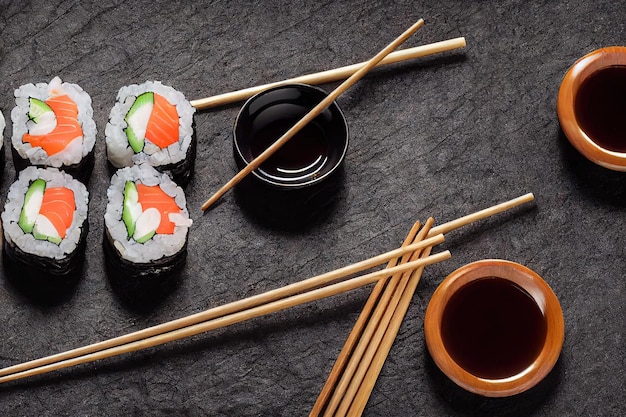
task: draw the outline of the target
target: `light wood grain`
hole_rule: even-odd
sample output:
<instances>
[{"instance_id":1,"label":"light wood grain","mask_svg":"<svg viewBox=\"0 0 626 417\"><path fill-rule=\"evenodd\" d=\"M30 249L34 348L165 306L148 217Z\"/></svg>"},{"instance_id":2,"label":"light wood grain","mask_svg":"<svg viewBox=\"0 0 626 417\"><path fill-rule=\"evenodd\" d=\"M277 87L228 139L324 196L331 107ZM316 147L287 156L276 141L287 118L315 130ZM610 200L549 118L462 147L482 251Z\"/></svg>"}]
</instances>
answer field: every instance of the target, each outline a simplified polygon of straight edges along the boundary
<instances>
[{"instance_id":1,"label":"light wood grain","mask_svg":"<svg viewBox=\"0 0 626 417\"><path fill-rule=\"evenodd\" d=\"M432 228L429 234L429 236L443 233L444 234L475 222L484 219L511 209L534 200L534 196L531 192L507 201L467 215L462 217Z\"/></svg>"},{"instance_id":2,"label":"light wood grain","mask_svg":"<svg viewBox=\"0 0 626 417\"><path fill-rule=\"evenodd\" d=\"M421 278L424 268L420 268L410 273L405 288L394 295L395 303L396 307L392 314L391 319L377 347L372 346L373 352L367 355L372 358L368 364L364 362L362 372L365 372L360 385L355 387L356 391L353 401L349 405L346 415L353 416L360 416L364 410L378 377L387 358L412 300L417 287ZM425 248L420 256L424 259L430 255L431 248Z\"/></svg>"},{"instance_id":3,"label":"light wood grain","mask_svg":"<svg viewBox=\"0 0 626 417\"><path fill-rule=\"evenodd\" d=\"M231 92L215 95L210 97L193 100L189 103L198 110L205 110L245 100L259 93L268 89L284 85L298 83L317 85L339 81L347 78L366 65L367 61L359 63L324 71L300 76L289 79L247 88ZM466 46L466 41L464 37L459 37L420 46L392 52L379 63L376 67L407 61L436 54L455 50Z\"/></svg>"},{"instance_id":4,"label":"light wood grain","mask_svg":"<svg viewBox=\"0 0 626 417\"><path fill-rule=\"evenodd\" d=\"M338 357L310 413L310 417L319 416L327 405L336 388L337 383L342 376L355 348L361 339L362 334L369 322L374 309L377 304L380 297L386 287L388 280L380 280L374 287ZM410 230L401 247L406 247L414 241L421 225L418 220ZM396 266L398 262L396 257L388 262L387 269ZM406 255L401 258L400 263L405 263L407 260Z\"/></svg>"},{"instance_id":5,"label":"light wood grain","mask_svg":"<svg viewBox=\"0 0 626 417\"><path fill-rule=\"evenodd\" d=\"M379 301L367 327L351 359L351 363L338 387L337 396L329 404L324 416L345 416L354 400L375 357L383 363L386 357L385 349L380 350L384 344L391 346L396 334L390 330L390 326L395 324L399 326L404 314L398 319L398 307L408 285L411 274L401 273L391 277L387 286ZM434 222L434 218L429 218L416 237L416 240L421 240L426 237ZM422 251L411 252L409 262L419 259ZM369 376L374 381L378 374ZM412 297L413 293L411 293L408 300Z\"/></svg>"}]
</instances>

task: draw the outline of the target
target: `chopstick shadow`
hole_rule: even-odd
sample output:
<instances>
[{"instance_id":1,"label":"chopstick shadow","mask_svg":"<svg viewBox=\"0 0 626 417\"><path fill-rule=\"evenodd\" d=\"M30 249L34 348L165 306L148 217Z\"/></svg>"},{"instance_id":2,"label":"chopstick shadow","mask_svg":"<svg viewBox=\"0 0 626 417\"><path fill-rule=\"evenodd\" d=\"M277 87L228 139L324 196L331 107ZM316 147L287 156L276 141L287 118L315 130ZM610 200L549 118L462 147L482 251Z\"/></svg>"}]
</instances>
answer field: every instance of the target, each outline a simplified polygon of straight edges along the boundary
<instances>
[{"instance_id":1,"label":"chopstick shadow","mask_svg":"<svg viewBox=\"0 0 626 417\"><path fill-rule=\"evenodd\" d=\"M218 369L221 365L217 363L211 364L213 353L216 349L222 352L233 352L254 345L262 345L269 339L288 332L295 327L300 330L318 327L326 327L331 323L359 313L368 294L362 293L329 308L309 308L306 304L267 316L262 317L175 342L98 361L6 383L0 385L0 394L5 394L54 385L75 383L96 377L101 378L109 377L117 382L127 373L142 373L148 379L150 370L168 361L185 361L188 356L190 361L204 363L208 369Z\"/></svg>"},{"instance_id":2,"label":"chopstick shadow","mask_svg":"<svg viewBox=\"0 0 626 417\"><path fill-rule=\"evenodd\" d=\"M462 389L441 372L431 357L424 343L424 367L435 392L442 398L444 403L448 406L447 415L452 416L477 416L526 417L531 415L538 410L547 402L562 380L565 373L560 358L550 373L534 387L522 393L513 396L500 398L491 398L478 395Z\"/></svg>"},{"instance_id":3,"label":"chopstick shadow","mask_svg":"<svg viewBox=\"0 0 626 417\"><path fill-rule=\"evenodd\" d=\"M580 154L570 143L561 129L559 129L558 136L558 141L565 166L570 174L572 180L591 200L604 202L617 207L626 207L626 172L621 172L602 167L590 161Z\"/></svg>"}]
</instances>

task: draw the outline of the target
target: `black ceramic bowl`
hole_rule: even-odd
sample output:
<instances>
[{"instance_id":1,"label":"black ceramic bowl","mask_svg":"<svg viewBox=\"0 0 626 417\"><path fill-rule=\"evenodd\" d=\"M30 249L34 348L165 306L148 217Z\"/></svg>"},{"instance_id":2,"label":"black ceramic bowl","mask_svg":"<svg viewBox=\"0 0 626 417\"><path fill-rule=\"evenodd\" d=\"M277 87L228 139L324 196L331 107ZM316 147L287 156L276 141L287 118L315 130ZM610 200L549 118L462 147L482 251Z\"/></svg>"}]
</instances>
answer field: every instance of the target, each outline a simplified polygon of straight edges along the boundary
<instances>
[{"instance_id":1,"label":"black ceramic bowl","mask_svg":"<svg viewBox=\"0 0 626 417\"><path fill-rule=\"evenodd\" d=\"M267 216L301 218L314 212L332 200L336 192L348 144L348 127L344 116L337 103L333 103L293 137L258 168L252 172L251 178L239 187L240 195L248 208L254 208L257 213L262 212ZM303 84L290 84L266 90L250 98L242 107L235 122L233 137L234 156L240 170L278 139L326 97L326 92L319 88Z\"/></svg>"},{"instance_id":2,"label":"black ceramic bowl","mask_svg":"<svg viewBox=\"0 0 626 417\"><path fill-rule=\"evenodd\" d=\"M252 174L261 181L279 188L302 188L322 182L336 171L342 163L348 146L348 128L343 114L335 101L330 106L291 139L257 169ZM302 84L291 84L266 90L250 98L241 109L236 120L234 130L234 147L235 157L240 168L246 165L265 150L326 97L326 93L320 88Z\"/></svg>"}]
</instances>

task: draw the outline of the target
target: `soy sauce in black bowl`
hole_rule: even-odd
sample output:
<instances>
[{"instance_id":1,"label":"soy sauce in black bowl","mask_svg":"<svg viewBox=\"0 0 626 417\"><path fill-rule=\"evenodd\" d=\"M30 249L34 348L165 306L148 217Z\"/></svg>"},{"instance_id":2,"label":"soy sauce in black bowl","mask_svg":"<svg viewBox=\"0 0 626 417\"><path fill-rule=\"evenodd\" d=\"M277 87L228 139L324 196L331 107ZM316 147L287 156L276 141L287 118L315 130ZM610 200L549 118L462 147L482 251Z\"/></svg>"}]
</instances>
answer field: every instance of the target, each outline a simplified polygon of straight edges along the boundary
<instances>
[{"instance_id":1,"label":"soy sauce in black bowl","mask_svg":"<svg viewBox=\"0 0 626 417\"><path fill-rule=\"evenodd\" d=\"M341 185L343 161L348 147L348 130L345 118L337 103L333 102L330 106L303 128L239 185L237 191L238 199L254 216L272 224L295 225L306 223L332 205ZM264 91L249 99L241 109L235 123L233 147L236 164L241 169L262 153L326 97L326 93L320 88L302 84L289 84Z\"/></svg>"}]
</instances>

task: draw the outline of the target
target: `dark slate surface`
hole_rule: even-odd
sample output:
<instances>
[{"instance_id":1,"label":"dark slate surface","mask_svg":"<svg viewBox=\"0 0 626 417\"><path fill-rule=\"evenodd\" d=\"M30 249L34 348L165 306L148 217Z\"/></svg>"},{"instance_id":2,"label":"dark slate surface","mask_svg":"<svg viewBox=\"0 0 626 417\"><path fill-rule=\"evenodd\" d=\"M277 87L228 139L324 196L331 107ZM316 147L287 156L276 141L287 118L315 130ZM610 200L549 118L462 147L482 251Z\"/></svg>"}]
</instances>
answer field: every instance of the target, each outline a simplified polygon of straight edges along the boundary
<instances>
[{"instance_id":1,"label":"dark slate surface","mask_svg":"<svg viewBox=\"0 0 626 417\"><path fill-rule=\"evenodd\" d=\"M0 107L7 118L14 103L12 93L22 83L48 81L55 75L81 85L92 97L99 132L96 166L91 180L90 223L85 274L72 296L58 305L43 307L16 291L3 276L0 282L0 365L5 366L133 331L324 272L398 246L413 222L432 215L441 223L530 191L536 194L536 204L450 234L443 248L453 251L453 259L427 269L364 415L500 415L626 415L626 292L624 274L625 175L596 167L579 156L561 135L554 107L560 80L575 59L599 47L624 43L624 1L351 1L337 2L297 1L136 1L1 1L0 6ZM460 36L467 37L467 49L374 72L339 99L352 131L343 187L330 214L304 229L289 232L251 220L230 192L216 208L202 215L200 204L236 172L231 152L231 130L238 104L197 114L198 155L195 177L186 191L194 222L189 243L189 260L181 285L153 310L141 314L120 303L103 272L102 227L108 177L102 131L119 87L156 78L179 89L192 99L366 60L421 16L428 22L405 46L413 46ZM369 292L361 290L169 345L0 386L0 414L49 416L166 415L300 416L308 414ZM428 299L440 281L458 266L483 258L503 258L523 263L542 275L560 298L565 316L566 339L560 361L541 391L514 399L492 401L464 395L439 377L425 354L422 322ZM2 184L2 201L15 172L8 157ZM9 144L10 122L3 142Z\"/></svg>"}]
</instances>

